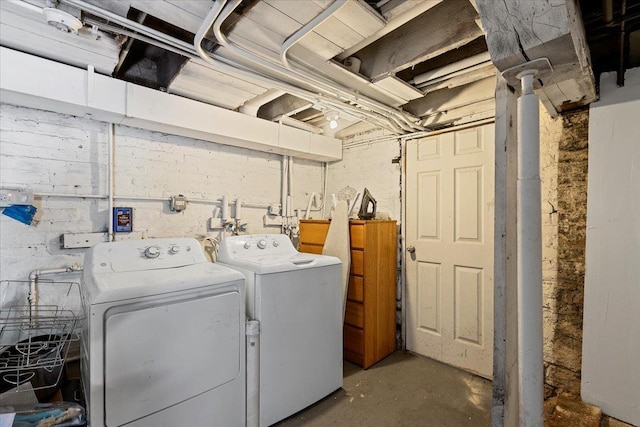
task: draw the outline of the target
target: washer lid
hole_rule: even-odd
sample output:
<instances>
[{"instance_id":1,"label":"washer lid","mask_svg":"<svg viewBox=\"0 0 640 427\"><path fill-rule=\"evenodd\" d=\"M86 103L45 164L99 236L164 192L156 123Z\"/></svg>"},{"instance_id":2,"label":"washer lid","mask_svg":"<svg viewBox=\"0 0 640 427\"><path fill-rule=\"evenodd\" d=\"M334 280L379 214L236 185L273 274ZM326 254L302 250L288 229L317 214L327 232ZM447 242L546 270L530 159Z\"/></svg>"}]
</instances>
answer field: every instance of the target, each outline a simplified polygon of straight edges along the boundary
<instances>
[{"instance_id":1,"label":"washer lid","mask_svg":"<svg viewBox=\"0 0 640 427\"><path fill-rule=\"evenodd\" d=\"M105 273L88 270L84 270L84 279L85 289L90 304L118 301L187 290L223 284L237 281L244 282L244 276L236 271L224 266L207 262L203 262L198 264L159 270L120 272Z\"/></svg>"},{"instance_id":2,"label":"washer lid","mask_svg":"<svg viewBox=\"0 0 640 427\"><path fill-rule=\"evenodd\" d=\"M219 262L223 263L232 267L236 267L251 271L257 274L268 274L301 270L321 267L331 265L341 265L341 261L335 257L302 253L297 253L291 256L283 255L279 255L269 256L269 255L238 258L227 258L223 260L218 258Z\"/></svg>"}]
</instances>

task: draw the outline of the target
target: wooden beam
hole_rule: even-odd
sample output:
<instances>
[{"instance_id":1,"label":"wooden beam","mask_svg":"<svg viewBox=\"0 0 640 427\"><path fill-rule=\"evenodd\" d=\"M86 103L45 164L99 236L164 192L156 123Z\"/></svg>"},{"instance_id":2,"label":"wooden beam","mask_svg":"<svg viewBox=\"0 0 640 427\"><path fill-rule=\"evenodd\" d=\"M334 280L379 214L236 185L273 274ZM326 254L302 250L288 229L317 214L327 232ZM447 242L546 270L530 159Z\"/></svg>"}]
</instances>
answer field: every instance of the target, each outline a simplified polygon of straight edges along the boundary
<instances>
[{"instance_id":1,"label":"wooden beam","mask_svg":"<svg viewBox=\"0 0 640 427\"><path fill-rule=\"evenodd\" d=\"M495 90L496 80L493 76L473 83L451 89L441 89L428 94L424 97L410 102L405 106L405 110L419 117L429 116L435 114L444 114L449 110L469 105L495 97Z\"/></svg>"},{"instance_id":2,"label":"wooden beam","mask_svg":"<svg viewBox=\"0 0 640 427\"><path fill-rule=\"evenodd\" d=\"M307 101L289 94L286 94L278 98L261 106L258 111L258 117L268 120L273 120L290 114L299 111L303 108L310 106L312 104Z\"/></svg>"},{"instance_id":3,"label":"wooden beam","mask_svg":"<svg viewBox=\"0 0 640 427\"><path fill-rule=\"evenodd\" d=\"M542 88L539 92L550 114L554 115L559 112L585 105L596 100L595 81L589 58L584 27L574 0L553 0L541 1L519 0L475 0L486 34L487 43L493 63L502 72L512 67L540 58L547 58L554 70L547 78L542 79Z\"/></svg>"},{"instance_id":4,"label":"wooden beam","mask_svg":"<svg viewBox=\"0 0 640 427\"><path fill-rule=\"evenodd\" d=\"M361 50L355 54L362 62L360 73L375 79L387 74L393 74L399 71L462 46L479 37L483 34L475 22L478 15L468 0L451 0L437 5Z\"/></svg>"}]
</instances>

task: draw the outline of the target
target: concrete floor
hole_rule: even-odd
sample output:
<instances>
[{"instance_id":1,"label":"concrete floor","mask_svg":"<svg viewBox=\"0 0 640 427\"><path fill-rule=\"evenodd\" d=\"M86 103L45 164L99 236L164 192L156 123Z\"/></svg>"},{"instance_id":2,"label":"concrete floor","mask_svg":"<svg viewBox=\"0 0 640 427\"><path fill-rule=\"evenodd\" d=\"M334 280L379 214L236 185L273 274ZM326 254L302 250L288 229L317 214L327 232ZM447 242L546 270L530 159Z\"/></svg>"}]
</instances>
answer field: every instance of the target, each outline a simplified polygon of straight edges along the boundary
<instances>
[{"instance_id":1,"label":"concrete floor","mask_svg":"<svg viewBox=\"0 0 640 427\"><path fill-rule=\"evenodd\" d=\"M366 370L348 362L344 363L344 386L321 401L276 425L280 427L309 426L392 426L475 427L490 426L492 386L491 381L427 358L403 351L398 351Z\"/></svg>"}]
</instances>

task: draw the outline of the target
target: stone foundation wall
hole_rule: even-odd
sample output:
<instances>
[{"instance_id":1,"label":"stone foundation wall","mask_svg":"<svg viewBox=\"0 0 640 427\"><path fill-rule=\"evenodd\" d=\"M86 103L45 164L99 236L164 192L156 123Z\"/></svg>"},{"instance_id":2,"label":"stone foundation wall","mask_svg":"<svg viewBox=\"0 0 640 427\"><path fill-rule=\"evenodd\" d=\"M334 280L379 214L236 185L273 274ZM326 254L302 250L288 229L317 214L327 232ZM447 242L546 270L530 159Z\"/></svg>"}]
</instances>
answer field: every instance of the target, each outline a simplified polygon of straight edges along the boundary
<instances>
[{"instance_id":1,"label":"stone foundation wall","mask_svg":"<svg viewBox=\"0 0 640 427\"><path fill-rule=\"evenodd\" d=\"M545 397L564 392L580 395L585 258L587 193L588 133L588 109L578 110L552 120L541 108L541 163L543 226L543 293L544 341Z\"/></svg>"}]
</instances>

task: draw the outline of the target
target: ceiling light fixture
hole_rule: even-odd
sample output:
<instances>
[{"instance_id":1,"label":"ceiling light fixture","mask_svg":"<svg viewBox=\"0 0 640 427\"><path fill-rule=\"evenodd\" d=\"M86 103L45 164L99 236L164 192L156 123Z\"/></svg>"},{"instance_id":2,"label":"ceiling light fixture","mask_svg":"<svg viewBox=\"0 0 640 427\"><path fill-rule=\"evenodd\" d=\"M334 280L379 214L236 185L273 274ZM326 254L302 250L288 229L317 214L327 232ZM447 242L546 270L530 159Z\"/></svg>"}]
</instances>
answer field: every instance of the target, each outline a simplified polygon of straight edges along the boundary
<instances>
[{"instance_id":1,"label":"ceiling light fixture","mask_svg":"<svg viewBox=\"0 0 640 427\"><path fill-rule=\"evenodd\" d=\"M339 113L337 111L331 110L330 111L326 111L324 115L326 120L329 121L329 127L332 129L336 129L338 126Z\"/></svg>"}]
</instances>

